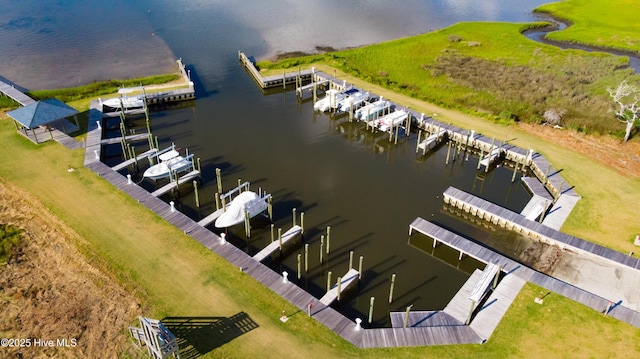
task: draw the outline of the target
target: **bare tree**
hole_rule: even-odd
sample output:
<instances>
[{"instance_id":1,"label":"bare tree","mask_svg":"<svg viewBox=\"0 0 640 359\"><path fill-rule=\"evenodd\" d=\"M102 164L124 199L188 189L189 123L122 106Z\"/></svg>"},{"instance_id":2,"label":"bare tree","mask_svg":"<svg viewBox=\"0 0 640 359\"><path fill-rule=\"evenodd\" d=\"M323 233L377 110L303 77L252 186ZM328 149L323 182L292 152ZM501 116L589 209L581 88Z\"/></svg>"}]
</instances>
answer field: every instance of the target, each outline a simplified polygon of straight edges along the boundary
<instances>
[{"instance_id":1,"label":"bare tree","mask_svg":"<svg viewBox=\"0 0 640 359\"><path fill-rule=\"evenodd\" d=\"M561 126L562 120L567 111L563 109L558 109L553 108L546 110L543 115L543 117L546 123L553 126Z\"/></svg>"},{"instance_id":2,"label":"bare tree","mask_svg":"<svg viewBox=\"0 0 640 359\"><path fill-rule=\"evenodd\" d=\"M615 111L615 115L618 120L626 124L626 131L624 139L624 142L627 142L631 134L635 122L638 120L640 112L640 88L629 84L624 80L615 89L611 88L607 88L607 90L619 108Z\"/></svg>"}]
</instances>

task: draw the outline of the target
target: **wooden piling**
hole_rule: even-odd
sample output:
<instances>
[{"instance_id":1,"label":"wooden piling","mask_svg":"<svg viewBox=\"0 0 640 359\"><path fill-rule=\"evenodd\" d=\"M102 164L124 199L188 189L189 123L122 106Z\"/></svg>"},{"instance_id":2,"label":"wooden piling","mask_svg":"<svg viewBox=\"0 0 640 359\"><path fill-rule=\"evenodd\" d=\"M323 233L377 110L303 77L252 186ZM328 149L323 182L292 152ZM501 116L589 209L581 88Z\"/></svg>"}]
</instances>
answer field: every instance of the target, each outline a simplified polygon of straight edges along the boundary
<instances>
[{"instance_id":1,"label":"wooden piling","mask_svg":"<svg viewBox=\"0 0 640 359\"><path fill-rule=\"evenodd\" d=\"M446 160L445 164L448 165L449 161L450 152L451 146L451 141L448 141L447 147L448 145L447 154Z\"/></svg>"},{"instance_id":2,"label":"wooden piling","mask_svg":"<svg viewBox=\"0 0 640 359\"><path fill-rule=\"evenodd\" d=\"M297 255L297 277L299 281L301 277L301 255L299 252Z\"/></svg>"},{"instance_id":3,"label":"wooden piling","mask_svg":"<svg viewBox=\"0 0 640 359\"><path fill-rule=\"evenodd\" d=\"M337 279L337 300L340 301L341 293L341 285L342 277L339 276Z\"/></svg>"},{"instance_id":4,"label":"wooden piling","mask_svg":"<svg viewBox=\"0 0 640 359\"><path fill-rule=\"evenodd\" d=\"M327 292L329 292L331 288L331 282L332 272L330 271L328 271L327 276Z\"/></svg>"},{"instance_id":5,"label":"wooden piling","mask_svg":"<svg viewBox=\"0 0 640 359\"><path fill-rule=\"evenodd\" d=\"M221 170L220 168L216 168L216 177L218 193L221 194L223 193L222 189L221 174Z\"/></svg>"},{"instance_id":6,"label":"wooden piling","mask_svg":"<svg viewBox=\"0 0 640 359\"><path fill-rule=\"evenodd\" d=\"M198 188L197 181L195 180L192 181L194 189L195 199L196 207L199 208L200 208L200 203L199 199Z\"/></svg>"},{"instance_id":7,"label":"wooden piling","mask_svg":"<svg viewBox=\"0 0 640 359\"><path fill-rule=\"evenodd\" d=\"M251 234L250 215L248 210L246 211L245 212L245 229L246 235L249 239L251 235Z\"/></svg>"},{"instance_id":8,"label":"wooden piling","mask_svg":"<svg viewBox=\"0 0 640 359\"><path fill-rule=\"evenodd\" d=\"M403 328L407 329L406 328L408 325L408 320L410 311L413 305L413 304L406 308L405 316L403 326Z\"/></svg>"},{"instance_id":9,"label":"wooden piling","mask_svg":"<svg viewBox=\"0 0 640 359\"><path fill-rule=\"evenodd\" d=\"M278 228L278 237L279 245L279 249L281 252L283 248L282 239L282 229L280 228Z\"/></svg>"},{"instance_id":10,"label":"wooden piling","mask_svg":"<svg viewBox=\"0 0 640 359\"><path fill-rule=\"evenodd\" d=\"M375 297L371 297L370 300L370 306L369 310L368 323L371 324L372 322L373 311L374 305Z\"/></svg>"},{"instance_id":11,"label":"wooden piling","mask_svg":"<svg viewBox=\"0 0 640 359\"><path fill-rule=\"evenodd\" d=\"M324 242L324 236L321 236L320 249L320 254L319 252L320 258L320 263L323 264L323 260Z\"/></svg>"},{"instance_id":12,"label":"wooden piling","mask_svg":"<svg viewBox=\"0 0 640 359\"><path fill-rule=\"evenodd\" d=\"M330 252L330 228L331 227L327 226L326 239L327 239L326 254L328 255Z\"/></svg>"},{"instance_id":13,"label":"wooden piling","mask_svg":"<svg viewBox=\"0 0 640 359\"><path fill-rule=\"evenodd\" d=\"M360 256L359 259L358 275L359 281L362 277L362 273L363 261L363 256Z\"/></svg>"},{"instance_id":14,"label":"wooden piling","mask_svg":"<svg viewBox=\"0 0 640 359\"><path fill-rule=\"evenodd\" d=\"M350 251L349 256L349 266L348 270L352 269L353 267L353 256L354 252L352 251Z\"/></svg>"},{"instance_id":15,"label":"wooden piling","mask_svg":"<svg viewBox=\"0 0 640 359\"><path fill-rule=\"evenodd\" d=\"M305 273L309 272L308 271L309 253L309 243L306 243L305 246Z\"/></svg>"},{"instance_id":16,"label":"wooden piling","mask_svg":"<svg viewBox=\"0 0 640 359\"><path fill-rule=\"evenodd\" d=\"M393 295L395 282L396 274L394 273L391 278L391 282L389 296L389 301L388 299L389 304L391 304L393 300Z\"/></svg>"},{"instance_id":17,"label":"wooden piling","mask_svg":"<svg viewBox=\"0 0 640 359\"><path fill-rule=\"evenodd\" d=\"M415 153L418 154L419 150L420 141L422 132L422 130L419 130L417 141L417 143Z\"/></svg>"},{"instance_id":18,"label":"wooden piling","mask_svg":"<svg viewBox=\"0 0 640 359\"><path fill-rule=\"evenodd\" d=\"M274 226L273 222L270 226L270 233L271 243L273 243L275 239L274 230Z\"/></svg>"},{"instance_id":19,"label":"wooden piling","mask_svg":"<svg viewBox=\"0 0 640 359\"><path fill-rule=\"evenodd\" d=\"M301 212L300 224L301 230L301 234L304 234L304 212Z\"/></svg>"},{"instance_id":20,"label":"wooden piling","mask_svg":"<svg viewBox=\"0 0 640 359\"><path fill-rule=\"evenodd\" d=\"M296 208L293 208L292 212L293 224L291 225L296 226Z\"/></svg>"}]
</instances>

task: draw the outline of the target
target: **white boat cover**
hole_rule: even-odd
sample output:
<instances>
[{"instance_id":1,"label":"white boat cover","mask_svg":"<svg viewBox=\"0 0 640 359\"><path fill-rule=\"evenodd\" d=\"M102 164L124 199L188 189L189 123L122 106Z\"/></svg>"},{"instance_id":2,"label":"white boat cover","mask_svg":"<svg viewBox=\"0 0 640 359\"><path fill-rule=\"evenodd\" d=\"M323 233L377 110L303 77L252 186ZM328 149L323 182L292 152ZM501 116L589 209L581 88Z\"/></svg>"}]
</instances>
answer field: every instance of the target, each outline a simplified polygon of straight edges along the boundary
<instances>
[{"instance_id":1,"label":"white boat cover","mask_svg":"<svg viewBox=\"0 0 640 359\"><path fill-rule=\"evenodd\" d=\"M254 192L246 191L240 194L231 201L222 215L216 219L215 224L216 228L225 228L243 222L245 218L245 211L249 211L249 216L251 218L264 211L267 207L267 202Z\"/></svg>"}]
</instances>

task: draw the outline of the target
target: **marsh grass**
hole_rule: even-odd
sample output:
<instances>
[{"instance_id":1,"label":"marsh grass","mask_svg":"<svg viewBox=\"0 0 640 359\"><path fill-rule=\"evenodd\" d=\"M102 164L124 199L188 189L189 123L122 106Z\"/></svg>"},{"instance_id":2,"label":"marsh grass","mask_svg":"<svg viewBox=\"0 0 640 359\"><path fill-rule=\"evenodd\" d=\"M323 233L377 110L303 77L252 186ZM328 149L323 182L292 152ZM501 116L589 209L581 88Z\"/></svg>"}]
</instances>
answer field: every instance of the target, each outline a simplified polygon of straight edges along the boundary
<instances>
[{"instance_id":1,"label":"marsh grass","mask_svg":"<svg viewBox=\"0 0 640 359\"><path fill-rule=\"evenodd\" d=\"M543 23L521 24L499 23L459 23L448 28L426 34L348 50L283 60L275 64L271 62L259 62L263 69L309 67L311 63L324 63L363 80L409 96L445 107L480 116L492 121L505 123L505 114L514 121L543 122L542 114L550 108L566 110L562 125L582 132L619 136L623 125L611 115L612 103L606 89L626 78L630 82L640 82L640 77L623 68L628 60L603 53L589 53L577 50L565 50L531 41L521 34L525 30L546 25Z\"/></svg>"},{"instance_id":2,"label":"marsh grass","mask_svg":"<svg viewBox=\"0 0 640 359\"><path fill-rule=\"evenodd\" d=\"M536 9L536 11L548 13L559 18L568 20L573 24L564 30L550 33L547 38L555 40L595 45L604 48L620 49L640 53L640 22L638 22L638 14L640 14L640 2L631 0L593 0L589 1L575 0L567 0L546 4Z\"/></svg>"}]
</instances>

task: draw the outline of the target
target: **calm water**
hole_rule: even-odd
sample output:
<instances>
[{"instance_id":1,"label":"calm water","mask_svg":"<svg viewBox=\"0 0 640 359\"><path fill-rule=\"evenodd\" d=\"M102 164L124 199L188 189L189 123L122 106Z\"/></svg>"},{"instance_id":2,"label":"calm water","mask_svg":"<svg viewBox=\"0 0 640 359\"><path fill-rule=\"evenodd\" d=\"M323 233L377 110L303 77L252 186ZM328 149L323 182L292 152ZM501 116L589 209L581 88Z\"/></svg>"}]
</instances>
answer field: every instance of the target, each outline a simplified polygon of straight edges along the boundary
<instances>
[{"instance_id":1,"label":"calm water","mask_svg":"<svg viewBox=\"0 0 640 359\"><path fill-rule=\"evenodd\" d=\"M519 182L511 184L511 171L500 167L487 174L476 171L477 157L461 157L445 166L446 145L424 158L415 158L415 134L395 145L389 144L385 135L373 135L342 119L314 113L310 102L299 103L291 92L262 93L236 61L238 49L259 58L293 50L312 51L317 46L347 47L382 41L441 28L459 21L532 21L531 9L545 1L439 1L385 2L302 1L288 2L242 1L138 1L111 0L96 2L74 1L39 1L37 10L28 2L12 1L0 13L0 39L4 45L0 55L0 75L29 89L76 85L99 79L144 75L171 70L176 56L184 58L196 83L197 101L153 114L152 128L163 146L173 142L201 157L204 172L203 205L198 212L192 193L175 199L180 209L196 219L214 210L215 167L223 169L223 187L230 190L240 178L273 194L276 226L288 229L292 207L305 212L305 242L310 244L310 271L299 284L318 297L322 294L329 269L335 278L347 270L350 251L354 251L354 265L364 256L364 277L359 289L342 303L343 311L351 318L367 316L370 296L376 297L374 325L387 325L388 310L401 310L414 303L414 310L442 309L478 264L467 258L457 264L457 254L440 247L433 253L452 264L433 257L424 239L407 237L408 225L419 215L471 238L507 242L515 240L514 234L467 223L442 210L442 193L450 184L519 212L530 198ZM269 227L256 222L251 240L244 239L242 225L231 230L230 241L253 255L269 242ZM303 251L300 244L272 265L275 271L287 270L295 279L298 253ZM320 235L331 225L331 254L322 266L319 262ZM386 305L391 274L397 274L393 305ZM105 151L117 156L119 145Z\"/></svg>"}]
</instances>

